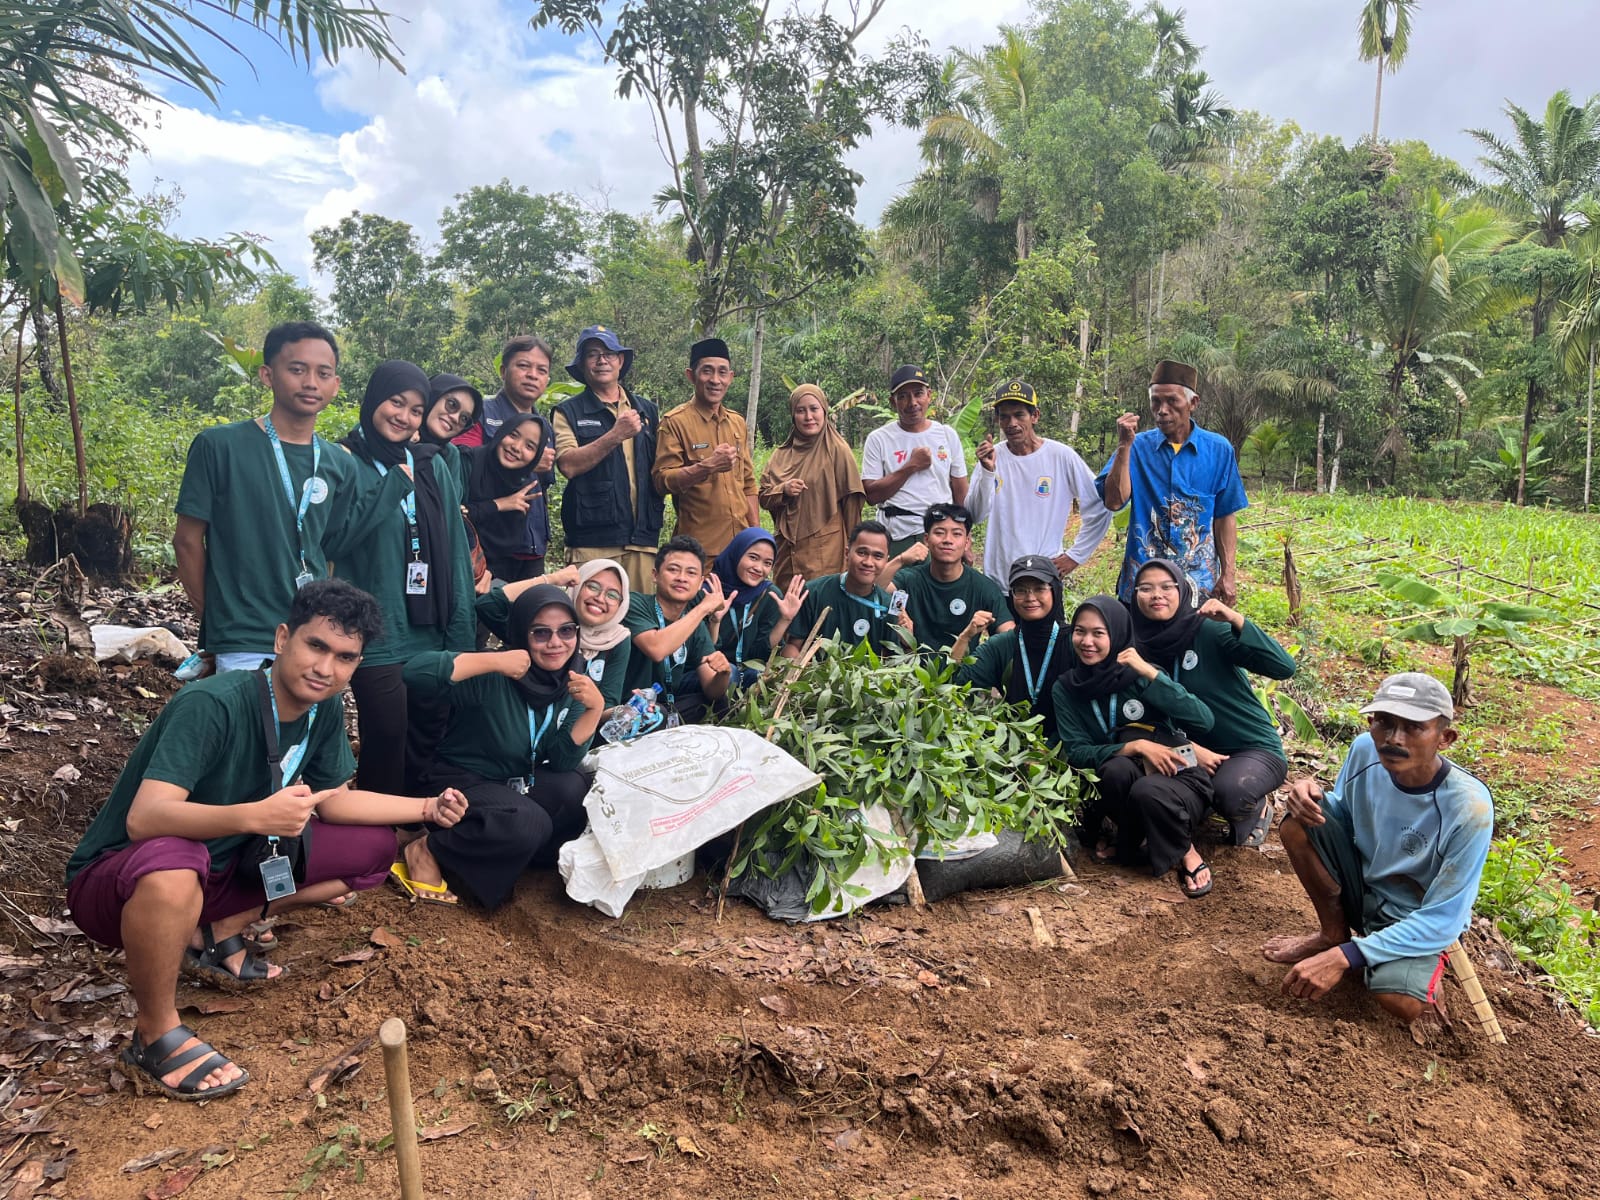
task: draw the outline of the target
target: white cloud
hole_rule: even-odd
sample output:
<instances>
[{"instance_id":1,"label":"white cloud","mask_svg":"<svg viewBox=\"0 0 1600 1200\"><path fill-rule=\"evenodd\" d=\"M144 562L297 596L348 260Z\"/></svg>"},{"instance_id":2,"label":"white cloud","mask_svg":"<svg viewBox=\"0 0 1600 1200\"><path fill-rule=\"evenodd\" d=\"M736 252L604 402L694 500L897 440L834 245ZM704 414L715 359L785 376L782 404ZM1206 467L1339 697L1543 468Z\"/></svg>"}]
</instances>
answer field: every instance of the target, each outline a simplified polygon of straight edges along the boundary
<instances>
[{"instance_id":1,"label":"white cloud","mask_svg":"<svg viewBox=\"0 0 1600 1200\"><path fill-rule=\"evenodd\" d=\"M563 44L529 30L527 0L456 0L447 12L425 0L392 0L407 74L355 56L316 71L313 85L326 112L349 117L349 132L325 135L265 118L223 116L180 105L168 108L147 139L150 156L133 164L134 181L144 187L158 177L184 189L181 232L202 237L237 229L264 235L284 268L311 279L309 232L357 209L411 221L425 240L433 236L439 214L458 191L507 178L536 192L568 191L585 201L631 212L651 211L653 194L670 180L646 104L616 97L614 75L591 38ZM1007 0L980 11L965 0L891 0L865 41L874 53L913 24L939 54L952 44L976 46L993 37L996 23L1026 16L1026 0ZM918 170L917 134L910 129L884 129L851 158L866 179L858 212L869 223Z\"/></svg>"}]
</instances>

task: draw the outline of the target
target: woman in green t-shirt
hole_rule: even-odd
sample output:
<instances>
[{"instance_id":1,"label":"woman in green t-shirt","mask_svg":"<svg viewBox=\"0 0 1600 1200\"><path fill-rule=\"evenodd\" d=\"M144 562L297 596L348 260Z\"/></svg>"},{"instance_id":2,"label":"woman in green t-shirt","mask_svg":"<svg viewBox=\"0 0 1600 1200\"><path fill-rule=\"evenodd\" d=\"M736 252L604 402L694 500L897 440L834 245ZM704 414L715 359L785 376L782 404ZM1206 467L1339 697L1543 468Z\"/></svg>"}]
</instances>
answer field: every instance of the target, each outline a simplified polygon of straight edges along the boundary
<instances>
[{"instance_id":1,"label":"woman in green t-shirt","mask_svg":"<svg viewBox=\"0 0 1600 1200\"><path fill-rule=\"evenodd\" d=\"M433 828L423 835L426 856L408 845L391 873L413 898L452 905L460 892L489 910L507 903L522 872L534 862L553 861L556 848L581 833L587 819L582 805L590 780L578 769L606 707L578 649L578 610L562 588L542 583L521 594L510 608L508 650L484 653L427 653L410 660L405 669L406 684L427 696L449 696L451 718L428 778L445 780L468 796L471 818L449 829Z\"/></svg>"},{"instance_id":2,"label":"woman in green t-shirt","mask_svg":"<svg viewBox=\"0 0 1600 1200\"><path fill-rule=\"evenodd\" d=\"M377 366L366 387L358 423L339 444L354 457L362 491L378 489L391 471L402 470L411 476L413 490L400 503L377 509L364 531L335 563L334 574L373 595L384 615L384 636L367 648L350 684L357 703L361 751L356 776L356 787L398 796L410 792L433 747L420 739L429 731L436 738L438 725L413 715L402 675L405 660L427 650L470 648L474 626L470 560L460 515L461 482L431 444L411 442L421 425L430 383L419 367L393 359Z\"/></svg>"},{"instance_id":3,"label":"woman in green t-shirt","mask_svg":"<svg viewBox=\"0 0 1600 1200\"><path fill-rule=\"evenodd\" d=\"M1141 566L1136 577L1132 614L1135 643L1143 656L1208 705L1216 720L1203 745L1194 746L1200 766L1212 776L1214 809L1230 824L1234 845L1260 846L1270 826L1270 796L1287 778L1287 761L1277 723L1255 694L1248 674L1283 680L1294 676L1297 663L1280 644L1241 614L1213 597L1202 600L1183 567L1168 559L1153 559Z\"/></svg>"},{"instance_id":4,"label":"woman in green t-shirt","mask_svg":"<svg viewBox=\"0 0 1600 1200\"><path fill-rule=\"evenodd\" d=\"M1116 859L1128 865L1146 859L1152 874L1158 877L1177 867L1183 892L1194 898L1211 891L1211 873L1192 840L1211 798L1211 778L1193 762L1188 733L1211 728L1211 710L1144 659L1134 647L1129 611L1114 596L1096 595L1080 603L1070 621L1072 661L1054 687L1054 708L1063 755L1072 767L1096 772L1095 794L1081 815L1081 835L1098 863Z\"/></svg>"},{"instance_id":5,"label":"woman in green t-shirt","mask_svg":"<svg viewBox=\"0 0 1600 1200\"><path fill-rule=\"evenodd\" d=\"M776 554L775 535L760 527L750 527L738 533L712 563L712 573L720 579L724 595L732 598L713 635L715 647L724 654L732 668L730 691L753 683L759 678L761 667L768 660L773 650L782 644L792 621L804 600L804 581L796 574L786 589L774 585L770 578Z\"/></svg>"},{"instance_id":6,"label":"woman in green t-shirt","mask_svg":"<svg viewBox=\"0 0 1600 1200\"><path fill-rule=\"evenodd\" d=\"M579 627L579 647L587 662L586 672L597 685L608 708L621 704L624 698L624 686L632 650L631 635L624 622L629 610L631 594L626 572L619 562L599 557L567 570L576 570L576 581L566 589L575 606Z\"/></svg>"}]
</instances>

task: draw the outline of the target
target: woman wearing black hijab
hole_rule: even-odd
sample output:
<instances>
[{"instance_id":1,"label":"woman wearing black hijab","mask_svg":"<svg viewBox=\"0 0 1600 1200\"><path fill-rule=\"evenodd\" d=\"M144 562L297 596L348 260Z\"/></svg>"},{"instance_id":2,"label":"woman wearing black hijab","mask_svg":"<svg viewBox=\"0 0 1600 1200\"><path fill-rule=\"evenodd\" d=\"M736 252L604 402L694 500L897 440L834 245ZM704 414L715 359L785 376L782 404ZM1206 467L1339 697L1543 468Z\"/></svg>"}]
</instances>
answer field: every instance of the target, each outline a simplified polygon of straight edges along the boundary
<instances>
[{"instance_id":1,"label":"woman wearing black hijab","mask_svg":"<svg viewBox=\"0 0 1600 1200\"><path fill-rule=\"evenodd\" d=\"M1039 736L1052 745L1057 737L1052 685L1070 662L1069 640L1063 621L1062 583L1059 571L1049 558L1033 555L1016 559L1008 573L1008 603L1015 621L1014 628L987 638L970 661L964 663L954 676L956 682L999 691L1007 702L1026 706L1032 714L1043 718Z\"/></svg>"},{"instance_id":2,"label":"woman wearing black hijab","mask_svg":"<svg viewBox=\"0 0 1600 1200\"><path fill-rule=\"evenodd\" d=\"M1145 843L1152 875L1160 876L1178 866L1182 891L1193 898L1206 894L1211 888L1209 869L1193 845L1194 831L1204 817L1211 790L1210 777L1190 759L1187 731L1204 731L1212 726L1211 710L1144 659L1133 643L1132 621L1126 608L1114 596L1096 595L1077 606L1070 621L1072 664L1055 685L1054 705L1063 755L1072 767L1097 773L1095 793L1082 812L1081 835L1096 861L1136 862ZM1114 830L1114 843L1103 832L1108 821Z\"/></svg>"},{"instance_id":3,"label":"woman wearing black hijab","mask_svg":"<svg viewBox=\"0 0 1600 1200\"><path fill-rule=\"evenodd\" d=\"M548 441L546 424L533 413L515 413L502 423L494 439L486 444L461 450L465 477L465 512L476 530L492 576L503 583L517 582L543 574L543 556L534 556L527 528L527 511L544 488L537 469Z\"/></svg>"},{"instance_id":4,"label":"woman wearing black hijab","mask_svg":"<svg viewBox=\"0 0 1600 1200\"><path fill-rule=\"evenodd\" d=\"M1241 614L1214 598L1201 602L1189 577L1176 562L1156 558L1140 566L1135 582L1132 618L1135 644L1143 656L1208 705L1216 720L1203 745L1194 746L1200 766L1212 776L1214 809L1230 824L1235 845L1260 846L1270 825L1270 796L1285 780L1288 766L1277 724L1255 694L1246 672L1281 680L1293 677L1297 663L1281 645Z\"/></svg>"},{"instance_id":5,"label":"woman wearing black hijab","mask_svg":"<svg viewBox=\"0 0 1600 1200\"><path fill-rule=\"evenodd\" d=\"M358 706L360 742L356 787L388 794L408 794L415 779L415 767L429 757L432 748L409 737L413 723L401 671L406 660L423 651L471 648L475 628L472 575L465 529L458 515L462 499L459 477L437 461L435 446L411 442L419 427L430 388L426 375L412 363L392 359L376 367L365 390L358 425L339 443L354 457L363 490L377 489L392 470L409 474L413 487L400 503L378 510L335 565L334 574L373 595L384 615L384 635L367 648L350 684ZM429 723L420 721L418 737Z\"/></svg>"},{"instance_id":6,"label":"woman wearing black hijab","mask_svg":"<svg viewBox=\"0 0 1600 1200\"><path fill-rule=\"evenodd\" d=\"M407 685L425 696L448 696L453 711L428 779L445 780L468 795L470 816L450 829L433 828L407 846L391 872L400 886L416 899L454 905L457 892L490 910L507 903L522 872L535 861L552 860L560 845L581 833L586 822L582 802L590 781L577 769L598 727L605 704L579 653L577 610L563 588L540 584L520 595L510 609L508 650L485 653L428 652L413 659L404 668Z\"/></svg>"}]
</instances>

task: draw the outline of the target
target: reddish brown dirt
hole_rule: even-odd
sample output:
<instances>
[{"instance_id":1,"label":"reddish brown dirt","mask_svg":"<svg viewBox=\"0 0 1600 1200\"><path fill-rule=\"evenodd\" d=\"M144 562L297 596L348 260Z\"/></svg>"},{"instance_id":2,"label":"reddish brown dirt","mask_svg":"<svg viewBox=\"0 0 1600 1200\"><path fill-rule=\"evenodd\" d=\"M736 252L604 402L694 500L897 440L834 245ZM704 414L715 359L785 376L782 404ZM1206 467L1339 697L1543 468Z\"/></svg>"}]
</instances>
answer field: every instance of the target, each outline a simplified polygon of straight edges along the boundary
<instances>
[{"instance_id":1,"label":"reddish brown dirt","mask_svg":"<svg viewBox=\"0 0 1600 1200\"><path fill-rule=\"evenodd\" d=\"M408 906L393 892L367 893L351 913L316 911L281 929L286 980L246 996L236 1011L184 1014L255 1077L239 1096L199 1106L134 1095L109 1069L128 1016L119 963L76 938L44 934L26 917L60 914L60 864L163 691L160 672L109 674L95 694L66 700L22 670L4 676L11 705L0 765L0 1195L110 1198L183 1193L186 1197L398 1195L393 1152L374 1144L390 1130L380 1058L369 1045L358 1072L313 1098L307 1081L395 1015L408 1022L419 1123L442 1136L422 1148L427 1195L480 1198L777 1196L874 1198L1146 1195L1194 1200L1458 1196L1540 1198L1600 1196L1600 1173L1588 1150L1600 1133L1600 1043L1512 970L1497 946L1477 934L1470 943L1511 1042L1491 1047L1474 1031L1458 988L1447 991L1455 1026L1421 1046L1349 984L1318 1005L1285 999L1257 948L1270 933L1305 926L1310 913L1279 852L1216 852L1217 892L1198 902L1182 901L1171 882L1091 868L1075 883L955 897L925 912L886 907L850 921L791 929L734 904L719 925L702 881L642 897L619 922L570 904L553 874L530 875L512 906L495 916ZM1037 947L1024 910L1038 907L1058 946ZM123 1164L171 1148L177 1156L133 1175ZM532 1113L509 1124L503 1102L532 1097ZM83 771L75 784L51 779L66 763ZM185 991L184 1000L214 1004L220 993ZM368 949L371 957L338 966L334 957Z\"/></svg>"}]
</instances>

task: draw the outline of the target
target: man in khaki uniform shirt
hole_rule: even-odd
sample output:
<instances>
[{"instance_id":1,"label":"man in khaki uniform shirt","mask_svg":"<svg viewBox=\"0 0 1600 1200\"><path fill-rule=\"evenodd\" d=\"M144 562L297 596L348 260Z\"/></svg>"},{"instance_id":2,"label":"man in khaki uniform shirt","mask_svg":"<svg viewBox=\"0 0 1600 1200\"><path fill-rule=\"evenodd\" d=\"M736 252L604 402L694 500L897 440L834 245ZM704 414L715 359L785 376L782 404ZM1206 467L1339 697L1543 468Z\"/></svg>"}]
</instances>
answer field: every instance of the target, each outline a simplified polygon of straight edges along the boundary
<instances>
[{"instance_id":1,"label":"man in khaki uniform shirt","mask_svg":"<svg viewBox=\"0 0 1600 1200\"><path fill-rule=\"evenodd\" d=\"M691 350L691 366L684 374L694 388L694 398L662 418L652 477L657 491L673 496L676 518L676 534L693 536L703 546L708 562L724 549L739 530L759 524L756 477L747 444L745 419L724 407L722 401L734 377L728 347L722 339L712 338L695 343Z\"/></svg>"}]
</instances>

